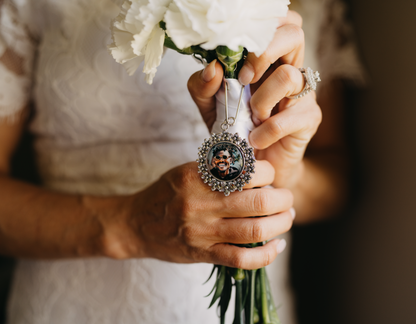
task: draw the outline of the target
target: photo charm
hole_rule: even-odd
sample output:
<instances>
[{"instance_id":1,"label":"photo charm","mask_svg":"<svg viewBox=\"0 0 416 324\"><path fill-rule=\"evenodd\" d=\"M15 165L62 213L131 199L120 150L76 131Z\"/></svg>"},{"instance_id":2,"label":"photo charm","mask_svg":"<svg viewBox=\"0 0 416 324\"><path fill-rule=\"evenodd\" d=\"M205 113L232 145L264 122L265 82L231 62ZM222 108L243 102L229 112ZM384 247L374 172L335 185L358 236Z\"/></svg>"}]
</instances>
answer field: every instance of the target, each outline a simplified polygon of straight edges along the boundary
<instances>
[{"instance_id":1,"label":"photo charm","mask_svg":"<svg viewBox=\"0 0 416 324\"><path fill-rule=\"evenodd\" d=\"M232 192L237 190L242 191L245 184L249 183L251 179L251 174L255 172L255 160L253 148L249 146L246 140L241 138L238 133L234 134L226 132L216 134L212 134L210 138L206 139L199 149L198 166L198 173L201 173L201 179L211 187L212 191L217 190L227 196Z\"/></svg>"}]
</instances>

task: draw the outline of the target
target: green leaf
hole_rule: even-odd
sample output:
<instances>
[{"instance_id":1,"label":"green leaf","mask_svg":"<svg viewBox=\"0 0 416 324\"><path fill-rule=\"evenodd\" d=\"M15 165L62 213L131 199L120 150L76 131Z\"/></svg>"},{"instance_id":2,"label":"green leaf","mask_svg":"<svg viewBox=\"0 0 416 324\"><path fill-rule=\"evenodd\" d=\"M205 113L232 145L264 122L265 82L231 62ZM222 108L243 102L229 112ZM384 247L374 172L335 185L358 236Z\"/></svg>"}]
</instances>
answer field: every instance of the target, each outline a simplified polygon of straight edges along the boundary
<instances>
[{"instance_id":1,"label":"green leaf","mask_svg":"<svg viewBox=\"0 0 416 324\"><path fill-rule=\"evenodd\" d=\"M271 319L271 324L281 324L281 322L278 316L274 301L271 292L270 283L266 271L265 273L266 289L268 300L269 312Z\"/></svg>"},{"instance_id":2,"label":"green leaf","mask_svg":"<svg viewBox=\"0 0 416 324\"><path fill-rule=\"evenodd\" d=\"M217 268L219 268L219 267L218 265L214 265L212 270L208 278L203 284L206 284L212 277L212 276ZM209 293L208 297L210 295Z\"/></svg>"},{"instance_id":3,"label":"green leaf","mask_svg":"<svg viewBox=\"0 0 416 324\"><path fill-rule=\"evenodd\" d=\"M220 316L221 324L224 324L225 320L225 314L228 308L231 296L232 288L232 283L231 276L227 273L224 285L224 287L219 304L220 310Z\"/></svg>"},{"instance_id":4,"label":"green leaf","mask_svg":"<svg viewBox=\"0 0 416 324\"><path fill-rule=\"evenodd\" d=\"M226 277L226 268L225 266L221 266L219 276L215 284L216 290L214 295L208 308L212 307L212 306L221 295L223 290Z\"/></svg>"}]
</instances>

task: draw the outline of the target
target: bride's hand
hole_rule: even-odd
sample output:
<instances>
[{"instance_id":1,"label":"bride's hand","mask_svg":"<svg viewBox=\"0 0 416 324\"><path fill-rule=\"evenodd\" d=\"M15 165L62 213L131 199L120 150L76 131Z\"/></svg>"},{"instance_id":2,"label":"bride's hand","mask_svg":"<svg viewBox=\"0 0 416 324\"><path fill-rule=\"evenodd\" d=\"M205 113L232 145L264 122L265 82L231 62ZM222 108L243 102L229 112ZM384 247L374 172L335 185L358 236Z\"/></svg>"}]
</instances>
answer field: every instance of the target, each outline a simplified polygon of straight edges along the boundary
<instances>
[{"instance_id":1,"label":"bride's hand","mask_svg":"<svg viewBox=\"0 0 416 324\"><path fill-rule=\"evenodd\" d=\"M247 190L225 197L222 193L214 192L201 180L196 163L189 163L173 169L165 174L156 182L145 190L128 198L128 202L122 217L109 217L102 220L106 235L105 244L108 256L116 258L148 257L180 263L206 262L246 269L256 269L271 263L277 255L284 248L285 242L277 239L272 240L263 246L249 249L229 244L240 244L266 241L289 230L293 219L290 209L293 202L292 194L287 189L265 189ZM261 166L248 187L269 185L273 180L274 169L267 161L257 161ZM250 216L271 215L267 217L250 218Z\"/></svg>"},{"instance_id":2,"label":"bride's hand","mask_svg":"<svg viewBox=\"0 0 416 324\"><path fill-rule=\"evenodd\" d=\"M288 16L282 21L282 25L276 30L275 37L264 54L258 58L250 52L239 75L240 82L244 84L251 83L252 92L251 105L253 113L252 118L257 127L251 133L249 139L254 148L257 149L256 157L270 162L274 167L276 172L273 184L276 187L292 188L298 184L302 175L303 165L302 161L304 152L308 143L316 131L321 121L321 111L316 102L314 92L300 99L290 100L285 97L300 93L304 86L304 79L298 68L302 66L304 54L304 40L300 16L290 10ZM216 117L214 96L220 87L223 74L219 63L214 62L202 71L194 74L188 82L188 87L193 98L199 108L207 126L211 129Z\"/></svg>"}]
</instances>

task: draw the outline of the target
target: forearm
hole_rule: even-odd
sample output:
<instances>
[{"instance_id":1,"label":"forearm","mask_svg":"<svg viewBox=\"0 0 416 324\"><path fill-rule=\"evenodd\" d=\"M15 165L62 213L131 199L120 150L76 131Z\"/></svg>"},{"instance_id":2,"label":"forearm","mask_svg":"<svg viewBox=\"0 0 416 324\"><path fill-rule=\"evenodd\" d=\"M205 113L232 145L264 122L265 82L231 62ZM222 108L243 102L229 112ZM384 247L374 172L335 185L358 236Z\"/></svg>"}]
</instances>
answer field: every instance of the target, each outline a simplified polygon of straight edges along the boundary
<instances>
[{"instance_id":1,"label":"forearm","mask_svg":"<svg viewBox=\"0 0 416 324\"><path fill-rule=\"evenodd\" d=\"M117 217L117 212L122 213L123 209L118 207L119 199L113 198L96 198L78 195L70 195L53 192L14 180L4 175L0 175L0 254L18 257L39 258L65 258L99 256L107 255L106 236L106 231L103 225L108 223L107 218Z\"/></svg>"},{"instance_id":2,"label":"forearm","mask_svg":"<svg viewBox=\"0 0 416 324\"><path fill-rule=\"evenodd\" d=\"M338 154L334 152L321 152L306 156L303 161L301 168L302 168L299 179L296 185L291 189L294 195L294 205L297 215L294 223L301 224L328 219L333 216L344 207L348 196L347 165L346 159L342 154Z\"/></svg>"}]
</instances>

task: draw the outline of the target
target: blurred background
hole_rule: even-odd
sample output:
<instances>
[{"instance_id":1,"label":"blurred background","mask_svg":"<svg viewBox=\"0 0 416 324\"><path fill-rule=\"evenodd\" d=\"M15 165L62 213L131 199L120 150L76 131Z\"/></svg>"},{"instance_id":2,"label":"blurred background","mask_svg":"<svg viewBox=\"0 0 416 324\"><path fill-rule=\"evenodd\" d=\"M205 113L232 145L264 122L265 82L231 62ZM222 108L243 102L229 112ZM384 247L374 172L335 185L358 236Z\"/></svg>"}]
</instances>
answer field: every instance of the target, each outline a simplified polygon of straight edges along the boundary
<instances>
[{"instance_id":1,"label":"blurred background","mask_svg":"<svg viewBox=\"0 0 416 324\"><path fill-rule=\"evenodd\" d=\"M291 279L297 295L297 311L299 324L393 324L416 324L416 192L416 80L416 36L416 1L406 1L348 0L362 58L370 78L368 87L359 91L350 89L348 93L348 110L345 115L354 166L351 176L352 182L351 202L347 209L332 222L294 228L291 261ZM22 143L21 148L15 158L13 172L17 177L36 183L37 179L31 157L30 138L27 134ZM0 324L4 319L4 307L11 279L13 260L0 256Z\"/></svg>"},{"instance_id":2,"label":"blurred background","mask_svg":"<svg viewBox=\"0 0 416 324\"><path fill-rule=\"evenodd\" d=\"M354 160L354 169L351 175L353 184L350 207L332 223L293 228L294 244L291 259L292 282L297 293L297 311L300 324L342 324L346 323L363 324L416 324L416 102L416 67L415 63L416 53L416 2L400 0L396 2L371 0L348 0L362 58L370 78L368 87L360 91L350 91L348 97L349 103L345 118L348 128L348 137Z\"/></svg>"}]
</instances>

